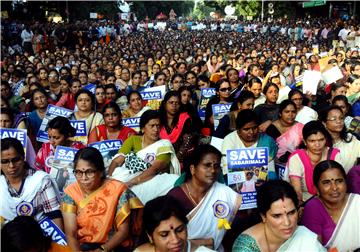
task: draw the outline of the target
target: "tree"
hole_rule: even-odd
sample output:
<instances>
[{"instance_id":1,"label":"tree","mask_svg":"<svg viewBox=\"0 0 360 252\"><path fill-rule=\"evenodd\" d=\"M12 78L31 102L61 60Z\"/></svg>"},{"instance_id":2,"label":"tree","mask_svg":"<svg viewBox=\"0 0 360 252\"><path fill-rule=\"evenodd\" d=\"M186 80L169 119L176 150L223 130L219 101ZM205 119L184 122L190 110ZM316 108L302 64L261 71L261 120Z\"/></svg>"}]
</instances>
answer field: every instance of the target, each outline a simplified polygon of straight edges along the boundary
<instances>
[{"instance_id":1,"label":"tree","mask_svg":"<svg viewBox=\"0 0 360 252\"><path fill-rule=\"evenodd\" d=\"M241 1L238 1L235 7L236 7L236 14L243 17L251 16L254 17L260 14L261 10L261 2L254 0L245 0Z\"/></svg>"}]
</instances>

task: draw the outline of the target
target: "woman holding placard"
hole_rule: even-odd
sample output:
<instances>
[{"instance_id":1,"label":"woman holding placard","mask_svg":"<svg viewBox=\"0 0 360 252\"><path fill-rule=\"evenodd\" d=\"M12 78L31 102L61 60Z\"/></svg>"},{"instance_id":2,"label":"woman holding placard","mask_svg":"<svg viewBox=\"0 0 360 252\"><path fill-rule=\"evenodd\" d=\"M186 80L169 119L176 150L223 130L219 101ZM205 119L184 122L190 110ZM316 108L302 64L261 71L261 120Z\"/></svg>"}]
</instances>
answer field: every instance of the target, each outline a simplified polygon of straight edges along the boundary
<instances>
[{"instance_id":1,"label":"woman holding placard","mask_svg":"<svg viewBox=\"0 0 360 252\"><path fill-rule=\"evenodd\" d=\"M139 91L133 90L134 91L130 91L127 95L127 99L129 104L129 108L122 112L123 118L128 118L141 117L141 116L145 111L150 109L149 107L142 105L144 104L143 101L141 94L140 95Z\"/></svg>"}]
</instances>

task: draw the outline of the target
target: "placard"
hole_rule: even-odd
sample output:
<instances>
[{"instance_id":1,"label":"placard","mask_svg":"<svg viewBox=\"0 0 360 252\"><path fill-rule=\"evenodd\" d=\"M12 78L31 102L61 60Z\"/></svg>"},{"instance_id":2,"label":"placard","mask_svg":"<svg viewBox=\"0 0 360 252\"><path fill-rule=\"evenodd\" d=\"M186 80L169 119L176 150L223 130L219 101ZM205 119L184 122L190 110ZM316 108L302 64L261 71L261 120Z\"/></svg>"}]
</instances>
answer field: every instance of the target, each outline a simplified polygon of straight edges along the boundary
<instances>
[{"instance_id":1,"label":"placard","mask_svg":"<svg viewBox=\"0 0 360 252\"><path fill-rule=\"evenodd\" d=\"M82 88L88 90L94 94L95 94L96 88L96 84L93 84L91 83L87 85Z\"/></svg>"},{"instance_id":2,"label":"placard","mask_svg":"<svg viewBox=\"0 0 360 252\"><path fill-rule=\"evenodd\" d=\"M219 124L219 123L223 116L229 113L232 103L227 103L229 104L213 104L212 107L214 122L214 130L216 130Z\"/></svg>"},{"instance_id":3,"label":"placard","mask_svg":"<svg viewBox=\"0 0 360 252\"><path fill-rule=\"evenodd\" d=\"M21 129L14 129L4 128L0 128L0 139L9 138L13 138L18 139L21 143L24 149L25 157L26 159L26 155L27 137L27 130Z\"/></svg>"},{"instance_id":4,"label":"placard","mask_svg":"<svg viewBox=\"0 0 360 252\"><path fill-rule=\"evenodd\" d=\"M337 66L335 66L325 71L321 74L323 80L326 84L330 84L336 82L338 80L343 78L343 75L339 67Z\"/></svg>"},{"instance_id":5,"label":"placard","mask_svg":"<svg viewBox=\"0 0 360 252\"><path fill-rule=\"evenodd\" d=\"M309 92L313 95L316 95L317 91L318 84L322 77L321 78L321 74L319 71L315 71L305 70L303 78L303 93L305 94Z\"/></svg>"},{"instance_id":6,"label":"placard","mask_svg":"<svg viewBox=\"0 0 360 252\"><path fill-rule=\"evenodd\" d=\"M139 128L140 121L140 117L135 117L133 118L123 118L122 121L122 125L125 126L129 127L133 129L138 132L140 131L140 126Z\"/></svg>"},{"instance_id":7,"label":"placard","mask_svg":"<svg viewBox=\"0 0 360 252\"><path fill-rule=\"evenodd\" d=\"M216 95L216 89L214 88L202 88L200 92L200 98L198 112L199 110L199 116L204 122L205 118L205 114L207 105L211 98L212 97Z\"/></svg>"},{"instance_id":8,"label":"placard","mask_svg":"<svg viewBox=\"0 0 360 252\"><path fill-rule=\"evenodd\" d=\"M70 138L70 140L74 141L78 141L84 143L82 144L86 145L88 141L88 136L86 126L86 121L84 120L70 120L70 125L71 123L72 127L76 129L76 132L74 137Z\"/></svg>"},{"instance_id":9,"label":"placard","mask_svg":"<svg viewBox=\"0 0 360 252\"><path fill-rule=\"evenodd\" d=\"M123 144L121 140L104 140L106 141L101 141L89 144L88 146L91 147L98 149L103 157L105 168L106 166L106 169L110 166L112 159L118 152L122 145Z\"/></svg>"},{"instance_id":10,"label":"placard","mask_svg":"<svg viewBox=\"0 0 360 252\"><path fill-rule=\"evenodd\" d=\"M166 91L166 86L164 85L160 86L158 86L144 89L144 91L140 93L143 99L143 100L147 101L146 107L147 106L154 110L158 110L163 99L165 95Z\"/></svg>"},{"instance_id":11,"label":"placard","mask_svg":"<svg viewBox=\"0 0 360 252\"><path fill-rule=\"evenodd\" d=\"M236 191L242 194L243 199L242 200L241 209L249 209L257 207L256 200L256 188L260 186L267 179L269 156L267 147L257 147L255 148L244 148L231 150L227 150L226 160L227 164L228 172L228 185Z\"/></svg>"}]
</instances>

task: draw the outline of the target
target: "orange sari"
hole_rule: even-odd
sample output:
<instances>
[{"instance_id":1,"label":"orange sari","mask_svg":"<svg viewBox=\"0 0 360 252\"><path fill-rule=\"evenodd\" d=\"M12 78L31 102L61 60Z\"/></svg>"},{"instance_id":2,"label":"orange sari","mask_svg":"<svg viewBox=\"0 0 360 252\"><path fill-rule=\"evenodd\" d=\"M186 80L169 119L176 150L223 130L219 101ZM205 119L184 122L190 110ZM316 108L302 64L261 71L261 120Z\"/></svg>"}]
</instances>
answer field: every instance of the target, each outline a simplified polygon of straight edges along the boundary
<instances>
[{"instance_id":1,"label":"orange sari","mask_svg":"<svg viewBox=\"0 0 360 252\"><path fill-rule=\"evenodd\" d=\"M85 198L78 183L76 182L70 185L64 190L65 194L62 205L62 211L69 213L76 213L78 230L77 232L79 243L97 243L104 244L110 238L109 234L116 232L121 224L130 216L130 221L129 226L130 230L128 238L120 245L124 247L131 247L133 244L133 238L139 235L141 230L141 215L143 206L139 199L135 196L133 192L129 190L125 184L115 180L106 179L101 187L86 197Z\"/></svg>"}]
</instances>

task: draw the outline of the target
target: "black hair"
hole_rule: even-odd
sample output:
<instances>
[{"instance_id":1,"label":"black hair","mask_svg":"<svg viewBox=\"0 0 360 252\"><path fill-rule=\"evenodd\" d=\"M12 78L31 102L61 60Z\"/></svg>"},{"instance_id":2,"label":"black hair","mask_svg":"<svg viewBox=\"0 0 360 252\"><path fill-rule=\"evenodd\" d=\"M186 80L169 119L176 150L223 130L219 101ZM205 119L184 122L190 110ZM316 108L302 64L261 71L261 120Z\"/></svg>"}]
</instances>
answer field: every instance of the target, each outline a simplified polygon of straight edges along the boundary
<instances>
[{"instance_id":1,"label":"black hair","mask_svg":"<svg viewBox=\"0 0 360 252\"><path fill-rule=\"evenodd\" d=\"M263 93L265 96L267 92L270 87L274 87L278 90L276 91L279 91L279 87L275 84L270 82L271 83L266 84L264 88L263 89Z\"/></svg>"},{"instance_id":2,"label":"black hair","mask_svg":"<svg viewBox=\"0 0 360 252\"><path fill-rule=\"evenodd\" d=\"M227 84L228 82L230 86L230 83L228 79L227 78L223 78L221 79L215 83L214 88L215 86L216 91L219 92L220 88L221 85L226 82Z\"/></svg>"},{"instance_id":3,"label":"black hair","mask_svg":"<svg viewBox=\"0 0 360 252\"><path fill-rule=\"evenodd\" d=\"M330 147L333 145L331 136L323 124L319 121L317 121L313 120L305 124L302 131L303 139L305 142L309 136L315 134L319 133L319 132L323 134L326 140L327 146Z\"/></svg>"},{"instance_id":4,"label":"black hair","mask_svg":"<svg viewBox=\"0 0 360 252\"><path fill-rule=\"evenodd\" d=\"M259 124L259 119L255 112L254 111L249 109L245 109L240 111L239 112L236 118L236 129L240 129L246 124L250 122L257 122L255 123Z\"/></svg>"},{"instance_id":5,"label":"black hair","mask_svg":"<svg viewBox=\"0 0 360 252\"><path fill-rule=\"evenodd\" d=\"M116 102L112 101L111 101L107 103L103 106L102 110L102 114L104 114L106 110L106 109L113 108L117 114L121 117L122 117L122 115L121 110L119 106ZM121 121L120 122L121 124Z\"/></svg>"},{"instance_id":6,"label":"black hair","mask_svg":"<svg viewBox=\"0 0 360 252\"><path fill-rule=\"evenodd\" d=\"M314 185L318 188L318 184L320 180L320 178L322 174L323 173L329 169L335 169L339 170L345 180L346 180L346 172L342 165L336 161L332 160L325 160L323 161L322 161L315 166L313 173L313 181Z\"/></svg>"},{"instance_id":7,"label":"black hair","mask_svg":"<svg viewBox=\"0 0 360 252\"><path fill-rule=\"evenodd\" d=\"M296 104L292 101L288 99L286 99L282 101L279 106L279 119L281 116L281 114L286 107L290 105L294 106L294 107L296 111Z\"/></svg>"},{"instance_id":8,"label":"black hair","mask_svg":"<svg viewBox=\"0 0 360 252\"><path fill-rule=\"evenodd\" d=\"M193 152L190 157L184 160L184 170L186 178L184 179L189 180L192 176L190 170L190 166L193 165L196 167L202 160L205 155L210 154L214 154L221 160L222 155L220 151L216 148L214 146L207 144L203 144L205 145L200 145L196 146Z\"/></svg>"},{"instance_id":9,"label":"black hair","mask_svg":"<svg viewBox=\"0 0 360 252\"><path fill-rule=\"evenodd\" d=\"M52 241L50 237L46 237L43 232L38 223L33 217L29 216L17 216L11 221L4 225L1 231L2 240L1 249L3 251L21 252L36 249L36 251L47 251L51 246Z\"/></svg>"},{"instance_id":10,"label":"black hair","mask_svg":"<svg viewBox=\"0 0 360 252\"><path fill-rule=\"evenodd\" d=\"M90 163L94 166L96 170L102 172L103 174L103 178L107 177L106 176L105 173L105 169L104 162L103 158L99 150L93 147L87 147L82 149L81 149L75 154L74 161L74 169L76 169L77 164L80 159L86 161Z\"/></svg>"},{"instance_id":11,"label":"black hair","mask_svg":"<svg viewBox=\"0 0 360 252\"><path fill-rule=\"evenodd\" d=\"M140 122L139 125L140 129L143 129L148 122L153 119L160 119L160 115L158 111L154 110L147 110L142 114L140 118Z\"/></svg>"},{"instance_id":12,"label":"black hair","mask_svg":"<svg viewBox=\"0 0 360 252\"><path fill-rule=\"evenodd\" d=\"M139 91L135 90L133 90L129 92L126 96L127 97L128 103L130 103L130 99L133 94L137 94L140 98L142 100L143 100L141 95Z\"/></svg>"},{"instance_id":13,"label":"black hair","mask_svg":"<svg viewBox=\"0 0 360 252\"><path fill-rule=\"evenodd\" d=\"M179 100L180 103L181 99L178 91L168 91L165 95L163 100L161 103L159 108L160 122L163 126L167 125L167 119L166 104L168 100L172 97L177 97ZM175 125L177 124L179 118L180 110L179 110L177 114L174 117L172 124Z\"/></svg>"},{"instance_id":14,"label":"black hair","mask_svg":"<svg viewBox=\"0 0 360 252\"><path fill-rule=\"evenodd\" d=\"M235 99L230 108L230 111L237 111L238 109L238 103L242 104L249 99L254 99L255 101L255 97L254 95L251 91L247 90L243 89L245 90L242 90L237 98Z\"/></svg>"},{"instance_id":15,"label":"black hair","mask_svg":"<svg viewBox=\"0 0 360 252\"><path fill-rule=\"evenodd\" d=\"M42 88L38 88L32 91L31 96L31 100L33 103L34 95L39 92L43 94L46 98L48 98L48 94L45 89L41 87Z\"/></svg>"},{"instance_id":16,"label":"black hair","mask_svg":"<svg viewBox=\"0 0 360 252\"><path fill-rule=\"evenodd\" d=\"M182 207L177 200L172 197L168 195L164 195L166 196L161 196L147 202L144 207L143 214L143 229L148 235L152 237L154 231L159 225L163 221L168 219L173 216L186 225L188 221Z\"/></svg>"},{"instance_id":17,"label":"black hair","mask_svg":"<svg viewBox=\"0 0 360 252\"><path fill-rule=\"evenodd\" d=\"M248 83L249 88L251 88L253 84L257 83L262 84L261 80L259 78L255 77L253 78L251 78Z\"/></svg>"},{"instance_id":18,"label":"black hair","mask_svg":"<svg viewBox=\"0 0 360 252\"><path fill-rule=\"evenodd\" d=\"M13 109L6 107L5 108L1 108L0 113L0 114L4 114L8 115L9 119L10 119L12 124L14 124L14 117L15 111L14 113Z\"/></svg>"},{"instance_id":19,"label":"black hair","mask_svg":"<svg viewBox=\"0 0 360 252\"><path fill-rule=\"evenodd\" d=\"M342 95L339 95L335 96L332 100L332 105L336 105L334 104L338 101L343 101L345 104L348 112L345 116L349 115L351 111L351 105L348 101L348 98L346 96Z\"/></svg>"},{"instance_id":20,"label":"black hair","mask_svg":"<svg viewBox=\"0 0 360 252\"><path fill-rule=\"evenodd\" d=\"M183 82L184 80L184 78L182 74L176 73L171 77L171 83L173 83L173 81L174 81L176 77L180 77L182 80Z\"/></svg>"},{"instance_id":21,"label":"black hair","mask_svg":"<svg viewBox=\"0 0 360 252\"><path fill-rule=\"evenodd\" d=\"M91 107L93 110L96 103L96 99L94 94L90 91L86 89L80 89L75 95L75 102L77 102L78 97L82 94L86 94L90 97L91 101Z\"/></svg>"},{"instance_id":22,"label":"black hair","mask_svg":"<svg viewBox=\"0 0 360 252\"><path fill-rule=\"evenodd\" d=\"M60 132L59 133L67 137L71 137L75 136L76 132L76 129L71 126L69 119L66 118L61 116L58 116L49 121L48 126L48 128L55 129L56 129Z\"/></svg>"},{"instance_id":23,"label":"black hair","mask_svg":"<svg viewBox=\"0 0 360 252\"><path fill-rule=\"evenodd\" d=\"M7 137L9 138L4 138L0 140L1 149L1 153L3 151L9 150L10 148L14 148L18 154L24 158L25 156L24 148L22 144L18 139L14 138Z\"/></svg>"},{"instance_id":24,"label":"black hair","mask_svg":"<svg viewBox=\"0 0 360 252\"><path fill-rule=\"evenodd\" d=\"M260 214L265 216L267 211L271 208L271 206L274 202L278 200L287 198L292 200L295 206L298 207L298 198L296 193L294 189L288 182L281 180L271 180L266 182L258 188L257 193L257 208Z\"/></svg>"}]
</instances>

